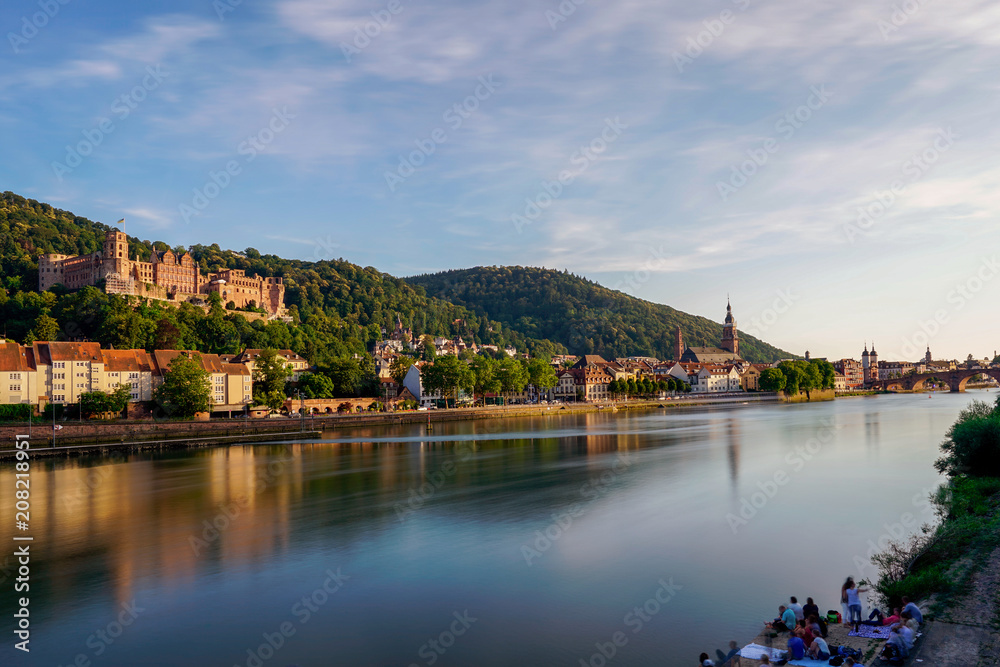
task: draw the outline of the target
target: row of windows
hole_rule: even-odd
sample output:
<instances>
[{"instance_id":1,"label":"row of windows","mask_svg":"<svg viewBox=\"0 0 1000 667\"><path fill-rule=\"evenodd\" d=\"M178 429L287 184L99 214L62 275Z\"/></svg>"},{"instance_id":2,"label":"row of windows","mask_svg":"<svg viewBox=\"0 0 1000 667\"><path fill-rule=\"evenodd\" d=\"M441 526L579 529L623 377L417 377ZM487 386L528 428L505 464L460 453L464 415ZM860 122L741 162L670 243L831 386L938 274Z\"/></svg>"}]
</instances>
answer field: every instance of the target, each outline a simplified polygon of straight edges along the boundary
<instances>
[{"instance_id":1,"label":"row of windows","mask_svg":"<svg viewBox=\"0 0 1000 667\"><path fill-rule=\"evenodd\" d=\"M9 386L9 391L13 392L14 391L20 391L21 389L21 385L19 384L12 384L10 385Z\"/></svg>"}]
</instances>

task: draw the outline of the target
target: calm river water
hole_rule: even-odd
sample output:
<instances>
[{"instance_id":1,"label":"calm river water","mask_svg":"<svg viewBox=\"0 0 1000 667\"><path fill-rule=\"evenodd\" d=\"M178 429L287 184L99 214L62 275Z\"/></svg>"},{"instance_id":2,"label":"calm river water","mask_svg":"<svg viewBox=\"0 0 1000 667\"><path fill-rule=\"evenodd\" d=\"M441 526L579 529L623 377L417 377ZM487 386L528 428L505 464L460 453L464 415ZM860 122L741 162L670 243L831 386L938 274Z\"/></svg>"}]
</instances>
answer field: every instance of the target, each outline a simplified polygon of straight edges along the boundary
<instances>
[{"instance_id":1,"label":"calm river water","mask_svg":"<svg viewBox=\"0 0 1000 667\"><path fill-rule=\"evenodd\" d=\"M749 641L790 595L812 596L823 610L836 607L844 576L874 577L866 558L873 544L933 516L923 499L940 480L932 467L940 441L961 408L974 398L994 399L995 393L882 396L813 404L585 415L437 425L429 437L421 426L356 430L326 441L127 456L111 462L92 458L35 462L32 479L31 654L12 650L13 470L9 462L0 467L0 527L4 628L0 664L164 666L600 665L613 650L609 665L694 665L701 650L713 654L730 640Z\"/></svg>"}]
</instances>

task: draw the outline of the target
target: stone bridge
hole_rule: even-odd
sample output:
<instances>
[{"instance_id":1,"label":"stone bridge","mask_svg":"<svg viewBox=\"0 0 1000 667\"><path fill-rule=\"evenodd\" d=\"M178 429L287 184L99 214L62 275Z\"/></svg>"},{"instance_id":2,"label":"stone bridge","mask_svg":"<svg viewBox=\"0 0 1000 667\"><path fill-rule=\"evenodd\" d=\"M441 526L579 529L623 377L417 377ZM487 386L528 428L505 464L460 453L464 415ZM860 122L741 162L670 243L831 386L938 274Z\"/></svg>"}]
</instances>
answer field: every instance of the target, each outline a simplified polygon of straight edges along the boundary
<instances>
[{"instance_id":1,"label":"stone bridge","mask_svg":"<svg viewBox=\"0 0 1000 667\"><path fill-rule=\"evenodd\" d=\"M873 384L873 388L889 390L893 389L909 391L922 391L928 383L947 384L952 393L964 392L966 384L975 376L988 376L1000 382L1000 368L990 368L988 369L959 369L952 371L940 371L932 373L910 374L901 377L879 380Z\"/></svg>"}]
</instances>

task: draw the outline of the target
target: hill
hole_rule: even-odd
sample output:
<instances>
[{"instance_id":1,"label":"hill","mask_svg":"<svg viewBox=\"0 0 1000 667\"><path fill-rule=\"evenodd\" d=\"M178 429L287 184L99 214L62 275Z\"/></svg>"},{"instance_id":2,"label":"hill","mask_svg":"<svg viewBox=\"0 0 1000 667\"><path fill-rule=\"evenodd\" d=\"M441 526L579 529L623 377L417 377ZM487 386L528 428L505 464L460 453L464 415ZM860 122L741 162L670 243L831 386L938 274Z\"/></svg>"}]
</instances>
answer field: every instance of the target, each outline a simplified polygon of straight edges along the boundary
<instances>
[{"instance_id":1,"label":"hill","mask_svg":"<svg viewBox=\"0 0 1000 667\"><path fill-rule=\"evenodd\" d=\"M485 319L495 320L527 336L559 341L575 354L598 354L607 358L638 355L672 359L674 327L681 326L686 346L719 346L723 324L606 288L593 281L564 272L530 267L500 267L481 267L410 277L407 282L425 289L426 293L464 307ZM741 332L740 336L741 356L753 361L767 362L794 356Z\"/></svg>"},{"instance_id":2,"label":"hill","mask_svg":"<svg viewBox=\"0 0 1000 667\"><path fill-rule=\"evenodd\" d=\"M174 252L189 252L204 272L234 267L255 275L282 277L286 287L285 301L293 322L262 322L215 304L208 313L189 304L139 303L137 298L108 295L95 287L72 292L60 289L38 294L37 259L42 253L85 254L99 250L110 227L10 192L0 193L0 310L7 336L14 340L87 338L115 348L184 348L216 353L235 353L244 348L276 347L293 349L323 369L346 365L343 359L366 356L372 344L395 326L397 316L418 335L465 336L481 344L512 345L541 357L561 353L597 353L605 356L654 355L669 359L673 326L680 323L688 345L716 345L721 335L721 324L610 290L568 273L520 267L480 268L403 279L340 259L316 262L286 259L250 248L239 251L221 249L217 244L175 248ZM746 358L770 360L790 355L751 337L742 337ZM146 257L153 250L167 250L165 243L129 237L130 255Z\"/></svg>"}]
</instances>

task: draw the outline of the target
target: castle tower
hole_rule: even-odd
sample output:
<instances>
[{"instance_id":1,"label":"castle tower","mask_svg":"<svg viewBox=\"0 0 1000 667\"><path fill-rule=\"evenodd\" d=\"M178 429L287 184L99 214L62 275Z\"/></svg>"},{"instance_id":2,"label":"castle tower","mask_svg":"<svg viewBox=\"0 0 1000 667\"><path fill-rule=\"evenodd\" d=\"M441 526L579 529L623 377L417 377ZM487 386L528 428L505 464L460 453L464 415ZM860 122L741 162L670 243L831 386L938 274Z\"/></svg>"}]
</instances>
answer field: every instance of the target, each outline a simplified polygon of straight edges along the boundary
<instances>
[{"instance_id":1,"label":"castle tower","mask_svg":"<svg viewBox=\"0 0 1000 667\"><path fill-rule=\"evenodd\" d=\"M106 235L104 243L98 278L107 280L105 289L109 293L131 293L131 289L128 284L132 273L132 263L128 255L128 247L127 236L122 232L114 230L109 230Z\"/></svg>"},{"instance_id":2,"label":"castle tower","mask_svg":"<svg viewBox=\"0 0 1000 667\"><path fill-rule=\"evenodd\" d=\"M732 313L730 304L727 298L727 313L723 330L723 334L721 344L721 348L731 353L735 356L739 356L739 343L737 325Z\"/></svg>"},{"instance_id":3,"label":"castle tower","mask_svg":"<svg viewBox=\"0 0 1000 667\"><path fill-rule=\"evenodd\" d=\"M674 361L680 361L680 360L684 352L683 336L679 324L675 329L674 354Z\"/></svg>"}]
</instances>

